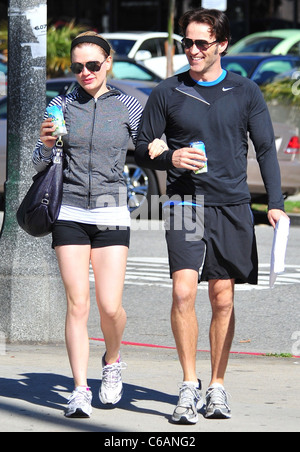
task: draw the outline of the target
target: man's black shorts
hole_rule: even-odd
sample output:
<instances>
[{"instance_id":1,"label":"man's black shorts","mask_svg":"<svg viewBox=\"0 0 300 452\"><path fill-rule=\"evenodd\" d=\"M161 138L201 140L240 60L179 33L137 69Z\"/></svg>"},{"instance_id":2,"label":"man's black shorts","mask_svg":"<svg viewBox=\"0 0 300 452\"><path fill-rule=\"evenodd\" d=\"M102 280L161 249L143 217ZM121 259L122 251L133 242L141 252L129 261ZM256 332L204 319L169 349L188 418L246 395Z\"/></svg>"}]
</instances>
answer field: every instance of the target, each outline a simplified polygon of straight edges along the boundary
<instances>
[{"instance_id":1,"label":"man's black shorts","mask_svg":"<svg viewBox=\"0 0 300 452\"><path fill-rule=\"evenodd\" d=\"M168 248L171 278L174 272L185 269L192 269L198 272L202 269L199 281L235 279L237 284L249 283L255 285L258 281L258 258L253 215L249 204L234 206L206 207L172 205L164 208L166 232L166 237Z\"/></svg>"}]
</instances>

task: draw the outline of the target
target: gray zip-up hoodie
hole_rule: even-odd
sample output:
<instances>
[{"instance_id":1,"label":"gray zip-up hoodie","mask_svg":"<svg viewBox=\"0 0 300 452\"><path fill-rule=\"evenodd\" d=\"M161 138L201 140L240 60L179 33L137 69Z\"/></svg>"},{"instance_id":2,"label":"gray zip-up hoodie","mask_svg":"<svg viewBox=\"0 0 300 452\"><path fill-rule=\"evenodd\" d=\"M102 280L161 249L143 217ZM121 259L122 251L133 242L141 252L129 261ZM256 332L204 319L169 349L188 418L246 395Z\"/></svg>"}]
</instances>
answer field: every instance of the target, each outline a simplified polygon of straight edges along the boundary
<instances>
[{"instance_id":1,"label":"gray zip-up hoodie","mask_svg":"<svg viewBox=\"0 0 300 452\"><path fill-rule=\"evenodd\" d=\"M65 118L68 134L63 137L64 147L64 175L63 198L62 204L87 209L106 206L123 206L127 204L127 190L123 175L123 171L126 159L129 138L131 137L135 143L142 112L141 104L135 98L122 94L117 89L112 89L95 100L79 86L73 92L66 96L66 107ZM39 139L33 155L33 163L38 172L42 171L52 162L53 150L45 147ZM63 99L59 96L53 99L48 106L61 105ZM45 119L49 116L46 111Z\"/></svg>"}]
</instances>

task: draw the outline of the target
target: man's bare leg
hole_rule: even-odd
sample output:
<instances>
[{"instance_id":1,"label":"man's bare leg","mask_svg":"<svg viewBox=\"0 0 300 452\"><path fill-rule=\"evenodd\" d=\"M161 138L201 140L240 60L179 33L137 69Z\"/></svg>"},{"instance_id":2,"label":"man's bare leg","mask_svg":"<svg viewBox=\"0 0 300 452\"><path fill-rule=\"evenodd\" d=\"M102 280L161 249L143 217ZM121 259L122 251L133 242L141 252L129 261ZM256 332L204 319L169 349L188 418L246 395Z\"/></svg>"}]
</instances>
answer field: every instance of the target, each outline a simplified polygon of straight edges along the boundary
<instances>
[{"instance_id":1,"label":"man's bare leg","mask_svg":"<svg viewBox=\"0 0 300 452\"><path fill-rule=\"evenodd\" d=\"M212 375L211 382L206 395L206 418L213 419L227 419L231 418L231 411L228 402L228 397L224 387L224 380L229 358L230 351L234 335L235 322L234 313L234 280L213 280L209 282L209 293L213 312L210 332L211 352Z\"/></svg>"},{"instance_id":2,"label":"man's bare leg","mask_svg":"<svg viewBox=\"0 0 300 452\"><path fill-rule=\"evenodd\" d=\"M224 379L227 367L235 329L234 302L234 280L211 280L209 283L209 294L212 307L212 319L210 331L211 352L212 374L211 384L216 383L224 384Z\"/></svg>"},{"instance_id":3,"label":"man's bare leg","mask_svg":"<svg viewBox=\"0 0 300 452\"><path fill-rule=\"evenodd\" d=\"M181 270L173 274L173 303L171 315L171 322L180 362L183 370L183 380L197 382L196 365L196 356L198 337L198 324L195 309L195 303L197 294L198 282L198 273L193 270Z\"/></svg>"}]
</instances>

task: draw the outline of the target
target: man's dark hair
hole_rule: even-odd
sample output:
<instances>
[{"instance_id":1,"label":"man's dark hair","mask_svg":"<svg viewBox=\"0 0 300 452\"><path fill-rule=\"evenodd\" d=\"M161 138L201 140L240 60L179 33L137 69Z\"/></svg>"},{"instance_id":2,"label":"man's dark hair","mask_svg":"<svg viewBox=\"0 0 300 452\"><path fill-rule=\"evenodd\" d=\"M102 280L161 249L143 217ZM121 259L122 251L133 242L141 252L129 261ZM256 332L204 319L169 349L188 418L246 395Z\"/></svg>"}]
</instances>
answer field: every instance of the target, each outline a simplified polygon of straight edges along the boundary
<instances>
[{"instance_id":1,"label":"man's dark hair","mask_svg":"<svg viewBox=\"0 0 300 452\"><path fill-rule=\"evenodd\" d=\"M231 36L230 23L228 17L222 12L218 10L214 9L207 9L201 8L188 11L183 15L179 21L180 26L182 35L186 37L186 31L189 24L193 22L202 23L208 24L211 29L211 34L215 35L217 41L222 42L228 41L230 44ZM222 55L223 56L227 54L226 50Z\"/></svg>"}]
</instances>

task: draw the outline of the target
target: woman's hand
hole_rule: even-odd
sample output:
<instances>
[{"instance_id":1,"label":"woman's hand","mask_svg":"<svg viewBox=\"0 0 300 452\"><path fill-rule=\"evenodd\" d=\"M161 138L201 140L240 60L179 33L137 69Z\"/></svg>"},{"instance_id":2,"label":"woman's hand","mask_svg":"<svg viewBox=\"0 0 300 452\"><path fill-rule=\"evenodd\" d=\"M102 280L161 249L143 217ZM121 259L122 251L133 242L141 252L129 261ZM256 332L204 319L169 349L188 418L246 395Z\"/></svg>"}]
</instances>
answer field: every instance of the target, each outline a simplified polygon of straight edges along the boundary
<instances>
[{"instance_id":1,"label":"woman's hand","mask_svg":"<svg viewBox=\"0 0 300 452\"><path fill-rule=\"evenodd\" d=\"M169 150L169 149L167 145L164 141L159 139L155 139L152 143L149 144L148 148L150 157L152 160L154 159L165 152Z\"/></svg>"},{"instance_id":2,"label":"woman's hand","mask_svg":"<svg viewBox=\"0 0 300 452\"><path fill-rule=\"evenodd\" d=\"M49 148L49 149L54 147L55 143L56 143L57 137L51 135L56 130L56 128L51 118L48 118L42 123L40 131L40 138L43 143L45 147Z\"/></svg>"}]
</instances>

